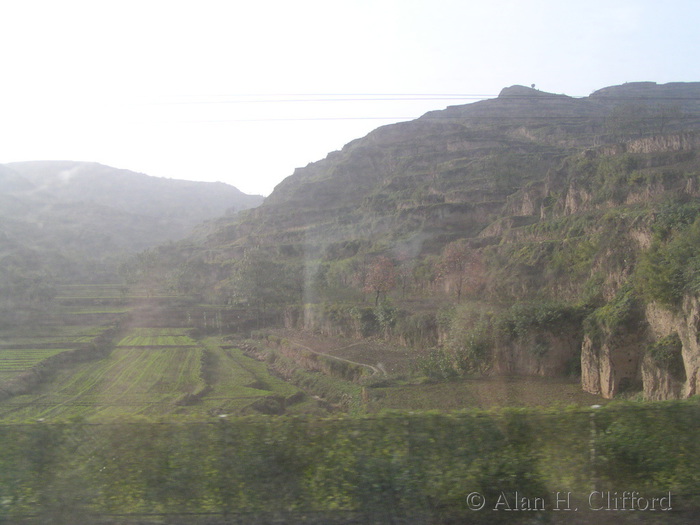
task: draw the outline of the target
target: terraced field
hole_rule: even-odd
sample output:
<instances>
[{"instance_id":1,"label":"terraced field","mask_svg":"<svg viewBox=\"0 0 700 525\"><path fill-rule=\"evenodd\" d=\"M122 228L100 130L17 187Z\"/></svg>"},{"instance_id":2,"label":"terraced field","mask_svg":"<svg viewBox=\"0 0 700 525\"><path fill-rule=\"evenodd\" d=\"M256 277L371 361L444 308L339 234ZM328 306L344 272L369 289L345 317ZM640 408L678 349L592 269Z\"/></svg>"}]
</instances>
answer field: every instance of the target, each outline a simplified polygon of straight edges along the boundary
<instances>
[{"instance_id":1,"label":"terraced field","mask_svg":"<svg viewBox=\"0 0 700 525\"><path fill-rule=\"evenodd\" d=\"M40 366L48 359L65 352L82 348L92 342L112 326L122 316L129 311L128 299L119 285L108 284L104 285L62 285L51 309L33 323L4 329L0 336L0 390L6 382L11 381L23 373Z\"/></svg>"},{"instance_id":2,"label":"terraced field","mask_svg":"<svg viewBox=\"0 0 700 525\"><path fill-rule=\"evenodd\" d=\"M155 328L135 328L128 335L118 342L117 347L141 347L145 346L162 347L190 347L197 346L197 343L188 336L182 329L172 328L159 329Z\"/></svg>"},{"instance_id":3,"label":"terraced field","mask_svg":"<svg viewBox=\"0 0 700 525\"><path fill-rule=\"evenodd\" d=\"M118 285L71 285L62 287L49 316L39 325L21 328L0 337L0 386L61 352L78 348L91 348L90 344L112 327L122 325L103 345L102 351L84 354L78 359L63 360L59 365L42 365L42 381L0 402L0 422L17 422L40 420L64 420L77 417L99 420L138 416L161 417L179 416L200 419L251 412L280 413L301 400L298 389L268 374L265 364L246 357L238 349L228 347L214 337L199 342L189 335L192 326L169 326L168 322L178 323L191 317L189 312L170 317L178 308L178 298L146 296L137 292L127 293Z\"/></svg>"},{"instance_id":4,"label":"terraced field","mask_svg":"<svg viewBox=\"0 0 700 525\"><path fill-rule=\"evenodd\" d=\"M293 410L301 410L305 408L304 403L295 404L304 397L296 387L270 374L265 364L245 356L239 348L224 345L216 338L208 338L202 342L208 353L208 374L212 389L202 399L201 409L210 415L237 414L256 411L275 413L287 412L293 406Z\"/></svg>"},{"instance_id":5,"label":"terraced field","mask_svg":"<svg viewBox=\"0 0 700 525\"><path fill-rule=\"evenodd\" d=\"M0 382L10 379L20 372L28 370L48 358L70 349L5 349L0 352Z\"/></svg>"},{"instance_id":6,"label":"terraced field","mask_svg":"<svg viewBox=\"0 0 700 525\"><path fill-rule=\"evenodd\" d=\"M82 326L43 326L45 327L35 327L33 334L25 330L10 331L3 333L0 339L0 389L2 384L15 378L20 374L40 365L46 360L64 352L76 349L92 341L108 328L106 327Z\"/></svg>"},{"instance_id":7,"label":"terraced field","mask_svg":"<svg viewBox=\"0 0 700 525\"><path fill-rule=\"evenodd\" d=\"M153 329L147 338L138 332L130 334L105 358L79 363L57 370L50 382L39 387L36 393L13 397L0 406L0 419L29 419L93 415L116 416L142 414L158 414L176 409L181 398L201 391L205 386L201 376L203 349L181 331L176 334L171 330L162 335ZM148 345L125 344L132 341L147 341ZM178 346L168 345L169 341L178 341Z\"/></svg>"}]
</instances>

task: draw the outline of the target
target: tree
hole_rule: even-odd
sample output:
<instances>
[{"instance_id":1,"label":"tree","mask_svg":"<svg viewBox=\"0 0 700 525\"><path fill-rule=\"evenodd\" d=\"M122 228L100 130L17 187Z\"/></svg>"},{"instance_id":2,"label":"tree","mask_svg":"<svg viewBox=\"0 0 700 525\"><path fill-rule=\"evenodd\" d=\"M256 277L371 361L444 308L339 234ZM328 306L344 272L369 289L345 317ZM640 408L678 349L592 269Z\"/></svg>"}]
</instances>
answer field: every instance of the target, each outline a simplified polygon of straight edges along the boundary
<instances>
[{"instance_id":1,"label":"tree","mask_svg":"<svg viewBox=\"0 0 700 525\"><path fill-rule=\"evenodd\" d=\"M412 273L412 278L421 292L423 292L426 287L431 291L439 278L439 266L438 261L439 257L436 255L428 255L420 260L413 266Z\"/></svg>"},{"instance_id":2,"label":"tree","mask_svg":"<svg viewBox=\"0 0 700 525\"><path fill-rule=\"evenodd\" d=\"M402 251L397 255L398 261L396 271L396 275L399 286L400 285L402 297L405 297L406 292L412 281L413 277L413 265L414 261L408 252Z\"/></svg>"},{"instance_id":3,"label":"tree","mask_svg":"<svg viewBox=\"0 0 700 525\"><path fill-rule=\"evenodd\" d=\"M396 286L397 280L397 270L394 261L388 257L384 256L380 256L373 260L367 268L364 283L364 291L368 293L375 293L375 305L379 305L379 300L382 294L386 295L391 290Z\"/></svg>"},{"instance_id":4,"label":"tree","mask_svg":"<svg viewBox=\"0 0 700 525\"><path fill-rule=\"evenodd\" d=\"M288 304L300 301L303 293L303 274L301 268L291 265L286 265L273 259L261 250L251 250L241 259L237 262L230 281L234 295L240 301L259 308L265 311L268 306Z\"/></svg>"},{"instance_id":5,"label":"tree","mask_svg":"<svg viewBox=\"0 0 700 525\"><path fill-rule=\"evenodd\" d=\"M454 287L458 303L464 291L474 291L482 281L485 270L483 260L480 254L474 250L463 240L458 240L446 245L443 251L438 270L440 278L444 280L447 284L448 288Z\"/></svg>"}]
</instances>

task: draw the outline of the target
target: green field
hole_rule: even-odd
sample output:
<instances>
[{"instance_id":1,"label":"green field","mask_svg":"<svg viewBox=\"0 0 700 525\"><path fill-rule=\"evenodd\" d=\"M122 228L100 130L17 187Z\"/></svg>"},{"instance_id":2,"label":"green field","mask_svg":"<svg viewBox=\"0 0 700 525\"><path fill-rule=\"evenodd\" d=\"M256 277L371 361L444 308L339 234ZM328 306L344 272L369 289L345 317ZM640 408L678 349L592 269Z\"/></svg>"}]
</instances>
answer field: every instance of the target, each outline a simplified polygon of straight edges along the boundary
<instances>
[{"instance_id":1,"label":"green field","mask_svg":"<svg viewBox=\"0 0 700 525\"><path fill-rule=\"evenodd\" d=\"M83 349L79 358L43 367L40 383L30 382L22 389L27 393L15 395L0 402L0 422L63 421L77 417L100 421L135 417L212 419L222 415L287 412L293 403L298 407L303 397L297 388L269 374L265 364L244 356L240 350L224 345L216 338L197 340L190 335L191 327L162 327L168 320L157 309L177 304L167 296L128 291L118 284L91 285L61 285L51 315L37 324L14 327L0 336L0 385L37 366L44 360L66 350Z\"/></svg>"},{"instance_id":2,"label":"green field","mask_svg":"<svg viewBox=\"0 0 700 525\"><path fill-rule=\"evenodd\" d=\"M273 400L286 404L281 400L286 400L299 393L298 389L292 385L270 374L265 363L254 360L243 355L240 349L226 346L222 347L216 338L209 338L202 342L208 353L211 390L202 400L202 407L209 414L237 414L245 411L258 403L267 401L272 404Z\"/></svg>"},{"instance_id":3,"label":"green field","mask_svg":"<svg viewBox=\"0 0 700 525\"><path fill-rule=\"evenodd\" d=\"M58 367L47 381L38 386L31 394L14 396L0 403L0 421L57 420L79 417L99 420L138 416L171 416L194 417L198 419L260 411L277 413L285 410L289 399L299 393L297 388L269 374L265 364L246 357L236 348L222 347L218 338L208 338L198 343L181 328L150 328L136 327L120 335L108 356ZM0 380L18 370L27 369L61 349L29 350L9 349L0 354ZM86 337L75 331L74 340Z\"/></svg>"},{"instance_id":4,"label":"green field","mask_svg":"<svg viewBox=\"0 0 700 525\"><path fill-rule=\"evenodd\" d=\"M198 344L186 334L186 330L169 328L162 329L152 328L136 328L125 337L118 342L116 346L123 347L156 346L158 347L181 346L195 346Z\"/></svg>"},{"instance_id":5,"label":"green field","mask_svg":"<svg viewBox=\"0 0 700 525\"><path fill-rule=\"evenodd\" d=\"M69 349L8 349L0 351L0 373L10 371L15 371L24 370L35 365L45 359L52 356L68 350Z\"/></svg>"},{"instance_id":6,"label":"green field","mask_svg":"<svg viewBox=\"0 0 700 525\"><path fill-rule=\"evenodd\" d=\"M68 350L69 349L6 349L0 351L0 385L4 382L12 379L20 373L24 372L32 368L48 358Z\"/></svg>"},{"instance_id":7,"label":"green field","mask_svg":"<svg viewBox=\"0 0 700 525\"><path fill-rule=\"evenodd\" d=\"M18 344L24 344L34 342L41 343L74 342L77 338L94 337L105 331L106 327L102 326L73 324L47 324L45 325L35 325L18 327L14 329L6 329L0 337L0 344L5 345L13 343Z\"/></svg>"},{"instance_id":8,"label":"green field","mask_svg":"<svg viewBox=\"0 0 700 525\"><path fill-rule=\"evenodd\" d=\"M117 348L106 358L79 364L59 370L50 382L41 386L35 394L16 396L0 405L0 419L16 420L97 415L111 417L143 414L156 415L174 411L180 398L186 394L195 393L204 386L200 377L201 349L187 350L176 348L156 351L137 348Z\"/></svg>"},{"instance_id":9,"label":"green field","mask_svg":"<svg viewBox=\"0 0 700 525\"><path fill-rule=\"evenodd\" d=\"M62 326L49 325L45 326L35 326L30 329L25 328L6 331L0 339L0 386L6 381L13 379L19 374L35 367L47 359L64 352L75 349L93 341L97 337L105 331L108 327L84 326Z\"/></svg>"}]
</instances>

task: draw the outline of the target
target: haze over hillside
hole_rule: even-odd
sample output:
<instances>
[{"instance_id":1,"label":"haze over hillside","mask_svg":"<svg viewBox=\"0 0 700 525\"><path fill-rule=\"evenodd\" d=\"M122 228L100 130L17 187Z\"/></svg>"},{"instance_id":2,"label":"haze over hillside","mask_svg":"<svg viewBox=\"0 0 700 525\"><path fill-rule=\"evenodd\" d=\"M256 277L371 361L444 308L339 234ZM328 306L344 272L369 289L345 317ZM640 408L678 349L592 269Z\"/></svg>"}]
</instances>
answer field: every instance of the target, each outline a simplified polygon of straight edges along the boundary
<instances>
[{"instance_id":1,"label":"haze over hillside","mask_svg":"<svg viewBox=\"0 0 700 525\"><path fill-rule=\"evenodd\" d=\"M155 177L93 163L65 161L36 161L0 165L0 266L3 270L3 288L20 286L24 280L104 279L116 270L116 264L128 255L165 242L183 238L197 225L206 220L259 205L263 197L247 195L227 184L183 181Z\"/></svg>"}]
</instances>

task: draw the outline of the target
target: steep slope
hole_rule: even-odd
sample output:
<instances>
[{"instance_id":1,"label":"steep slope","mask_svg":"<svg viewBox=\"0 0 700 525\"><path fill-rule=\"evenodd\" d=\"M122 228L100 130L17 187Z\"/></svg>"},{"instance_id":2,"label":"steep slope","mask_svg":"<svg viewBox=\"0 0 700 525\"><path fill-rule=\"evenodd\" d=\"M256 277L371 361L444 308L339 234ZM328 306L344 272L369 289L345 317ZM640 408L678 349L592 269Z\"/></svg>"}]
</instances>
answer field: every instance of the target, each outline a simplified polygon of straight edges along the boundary
<instances>
[{"instance_id":1,"label":"steep slope","mask_svg":"<svg viewBox=\"0 0 700 525\"><path fill-rule=\"evenodd\" d=\"M699 358L688 329L695 315L697 259L677 255L697 252L699 177L700 83L657 84L645 82L605 88L583 99L551 94L519 86L504 89L498 98L429 113L414 121L383 127L285 178L263 205L236 218L219 219L199 231L200 248L181 255L177 262L197 271L212 300L260 307L264 312L278 306L288 326L356 336L377 335L420 349L435 348L422 362L426 374L439 376L466 373L558 375L578 374L585 389L608 397L643 389L649 398L694 394ZM674 317L661 328L653 320L660 310ZM662 279L664 264L676 272Z\"/></svg>"},{"instance_id":2,"label":"steep slope","mask_svg":"<svg viewBox=\"0 0 700 525\"><path fill-rule=\"evenodd\" d=\"M323 159L298 170L279 185L262 206L241 223L229 220L229 240L233 241L254 232L256 239L270 237L270 242L303 242L318 249L341 238L379 236L385 233L391 236L427 233L431 237L438 232L455 237L478 232L495 218L508 196L532 180L541 179L565 157L583 148L617 140L622 127L627 138L649 133L658 115L664 114L664 131L695 126L698 119L690 120L690 114L698 110L698 102L689 95L698 85L640 83L605 89L584 99L550 94L519 86L504 89L498 98L430 113L414 121L382 127ZM639 109L641 104L647 109L644 114Z\"/></svg>"}]
</instances>

